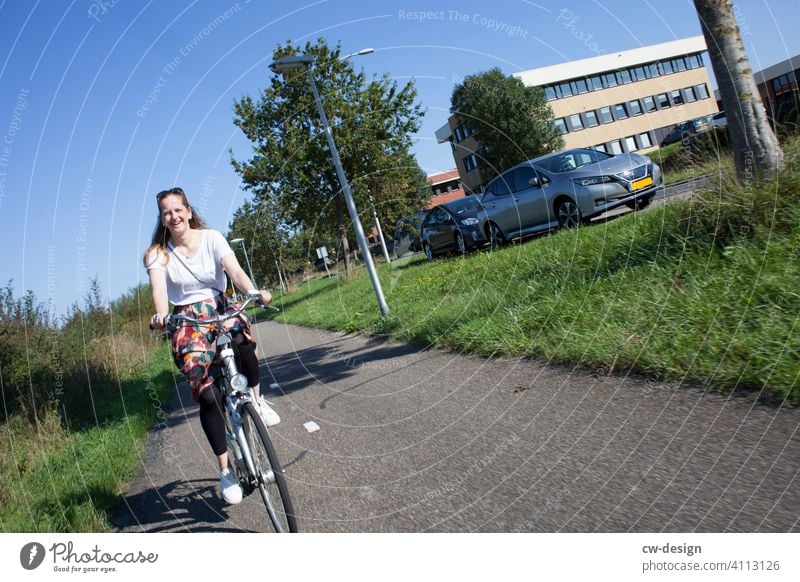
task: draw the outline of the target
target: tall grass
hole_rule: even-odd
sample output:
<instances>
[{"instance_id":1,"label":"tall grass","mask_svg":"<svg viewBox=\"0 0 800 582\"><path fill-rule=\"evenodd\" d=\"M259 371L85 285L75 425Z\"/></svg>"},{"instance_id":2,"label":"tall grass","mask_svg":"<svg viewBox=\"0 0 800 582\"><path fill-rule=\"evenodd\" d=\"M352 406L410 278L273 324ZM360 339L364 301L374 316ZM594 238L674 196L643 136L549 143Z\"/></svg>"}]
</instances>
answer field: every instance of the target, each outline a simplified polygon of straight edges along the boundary
<instances>
[{"instance_id":1,"label":"tall grass","mask_svg":"<svg viewBox=\"0 0 800 582\"><path fill-rule=\"evenodd\" d=\"M639 372L659 379L694 382L719 390L747 389L796 403L800 400L800 334L797 326L800 307L800 148L795 140L786 145L787 170L770 181L740 185L721 172L710 189L691 198L586 228L557 232L493 252L427 262L420 258L381 267L380 276L392 314L381 319L369 280L365 276L351 281L324 280L284 299L286 310L281 317L292 323L351 331L362 330L487 355L524 356L607 372Z\"/></svg>"},{"instance_id":2,"label":"tall grass","mask_svg":"<svg viewBox=\"0 0 800 582\"><path fill-rule=\"evenodd\" d=\"M43 532L102 531L109 526L109 510L120 501L123 485L141 465L143 443L150 428L165 415L160 403L167 402L174 385L171 362L166 346L157 351L157 345L144 330L146 318L152 311L148 289L136 288L106 307L101 303L99 287L95 280L83 306L73 305L60 323L52 319L45 305L38 303L31 292L16 300L10 282L0 294L0 385L2 389L0 436L0 526L4 532L37 531Z\"/></svg>"},{"instance_id":3,"label":"tall grass","mask_svg":"<svg viewBox=\"0 0 800 582\"><path fill-rule=\"evenodd\" d=\"M4 532L97 532L106 530L110 527L109 511L120 502L124 486L140 467L144 457L144 443L149 430L164 415L158 404L168 401L173 385L171 360L166 346L162 346L157 352L130 371L119 376L118 383L95 386L97 393L114 393L115 406L97 406L96 422L83 424L78 430L67 428L61 414L52 406L39 411L36 424L19 415L14 415L0 427L0 473L3 477L0 487L0 526Z\"/></svg>"}]
</instances>

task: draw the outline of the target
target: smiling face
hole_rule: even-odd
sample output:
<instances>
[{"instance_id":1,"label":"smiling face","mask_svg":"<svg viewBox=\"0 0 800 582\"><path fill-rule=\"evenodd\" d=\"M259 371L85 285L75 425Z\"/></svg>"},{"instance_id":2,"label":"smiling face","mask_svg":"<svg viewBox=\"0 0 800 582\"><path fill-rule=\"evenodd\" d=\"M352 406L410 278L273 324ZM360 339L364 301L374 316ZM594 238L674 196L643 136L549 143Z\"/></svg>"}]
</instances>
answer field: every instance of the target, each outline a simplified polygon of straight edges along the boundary
<instances>
[{"instance_id":1,"label":"smiling face","mask_svg":"<svg viewBox=\"0 0 800 582\"><path fill-rule=\"evenodd\" d=\"M171 194L163 197L158 201L161 222L170 232L172 237L179 236L188 231L191 227L189 222L192 218L192 211L186 202L185 197L178 194Z\"/></svg>"}]
</instances>

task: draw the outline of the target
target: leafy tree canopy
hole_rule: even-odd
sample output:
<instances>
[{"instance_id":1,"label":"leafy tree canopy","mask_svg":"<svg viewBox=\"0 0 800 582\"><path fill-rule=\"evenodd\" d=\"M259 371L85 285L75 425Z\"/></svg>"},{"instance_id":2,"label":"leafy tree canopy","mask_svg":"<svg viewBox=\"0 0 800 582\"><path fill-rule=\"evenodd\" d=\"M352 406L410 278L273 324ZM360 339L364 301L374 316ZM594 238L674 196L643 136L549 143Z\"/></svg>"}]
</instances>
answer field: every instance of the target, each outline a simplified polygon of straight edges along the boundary
<instances>
[{"instance_id":1,"label":"leafy tree canopy","mask_svg":"<svg viewBox=\"0 0 800 582\"><path fill-rule=\"evenodd\" d=\"M541 88L525 86L519 78L504 75L498 67L487 71L468 76L454 89L451 99L451 110L473 134L482 147L477 153L483 158L480 167L483 181L487 181L509 167L528 159L563 148L565 144L560 133L553 124L553 115Z\"/></svg>"},{"instance_id":2,"label":"leafy tree canopy","mask_svg":"<svg viewBox=\"0 0 800 582\"><path fill-rule=\"evenodd\" d=\"M246 160L231 160L247 189L253 192L252 204L244 211L264 214L294 230L315 231L321 239L338 237L345 241L349 222L342 199L341 187L333 165L306 73L302 70L276 73L257 99L246 95L234 105L234 122L253 144L252 157ZM290 42L274 49L273 60L301 53L315 57L313 72L354 197L366 230L370 222L369 201L370 195L380 215L394 217L416 206L420 199L429 195L427 186L420 188L420 167L410 152L412 134L419 130L422 108L414 102L417 93L412 81L400 87L386 75L368 81L363 72L356 73L349 59L342 59L339 45L331 49L323 38L308 44L301 49Z\"/></svg>"}]
</instances>

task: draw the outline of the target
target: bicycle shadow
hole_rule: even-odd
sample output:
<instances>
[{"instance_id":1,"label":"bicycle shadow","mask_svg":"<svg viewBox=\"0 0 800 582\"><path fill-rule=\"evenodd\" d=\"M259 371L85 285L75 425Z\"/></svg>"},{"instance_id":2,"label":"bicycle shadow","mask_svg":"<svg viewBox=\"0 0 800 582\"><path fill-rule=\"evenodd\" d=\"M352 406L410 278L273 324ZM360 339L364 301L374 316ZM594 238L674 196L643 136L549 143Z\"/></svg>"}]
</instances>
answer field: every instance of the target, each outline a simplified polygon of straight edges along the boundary
<instances>
[{"instance_id":1,"label":"bicycle shadow","mask_svg":"<svg viewBox=\"0 0 800 582\"><path fill-rule=\"evenodd\" d=\"M157 488L148 488L139 493L125 497L112 515L112 522L116 531L136 531L145 533L176 532L193 533L198 532L248 533L254 531L240 528L226 527L221 525L230 520L228 512L229 507L217 494L217 481L209 479L173 481Z\"/></svg>"}]
</instances>

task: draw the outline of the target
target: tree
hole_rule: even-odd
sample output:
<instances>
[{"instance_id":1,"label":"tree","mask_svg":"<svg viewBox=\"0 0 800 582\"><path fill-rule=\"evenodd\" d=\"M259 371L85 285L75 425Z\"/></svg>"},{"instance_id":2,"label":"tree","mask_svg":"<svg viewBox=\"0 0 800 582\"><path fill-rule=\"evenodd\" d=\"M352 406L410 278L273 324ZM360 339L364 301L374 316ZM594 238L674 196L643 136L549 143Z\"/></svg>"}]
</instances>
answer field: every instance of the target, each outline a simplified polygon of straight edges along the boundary
<instances>
[{"instance_id":1,"label":"tree","mask_svg":"<svg viewBox=\"0 0 800 582\"><path fill-rule=\"evenodd\" d=\"M322 239L336 233L344 249L347 270L350 274L348 231L349 222L339 182L327 146L305 72L284 72L274 76L257 101L247 95L236 103L234 122L254 145L252 158L245 161L231 160L247 189L254 193L253 207L259 211L263 205L274 207L282 221L291 228L313 231ZM323 38L315 44L307 43L302 52L315 58L314 74L358 209L365 212L370 193L378 206L392 200L397 205L412 209L421 194L409 186L420 169L410 152L411 135L419 129L423 109L414 103L416 92L412 81L400 87L386 75L367 81L363 72L355 73L349 60L341 58L339 45L330 49ZM274 50L273 59L299 54L300 48L289 43ZM373 188L374 178L381 181L382 188ZM390 179L392 187L382 187Z\"/></svg>"},{"instance_id":2,"label":"tree","mask_svg":"<svg viewBox=\"0 0 800 582\"><path fill-rule=\"evenodd\" d=\"M468 77L454 89L451 99L451 112L455 114L483 147L481 153L484 163L480 165L482 179L487 182L498 173L522 161L563 148L564 142L560 132L553 124L553 115L541 88L525 86L519 78L504 75L498 67Z\"/></svg>"},{"instance_id":3,"label":"tree","mask_svg":"<svg viewBox=\"0 0 800 582\"><path fill-rule=\"evenodd\" d=\"M737 176L742 183L753 179L754 171L764 176L771 174L783 166L783 154L767 117L743 45L739 29L735 19L731 0L694 0L713 68L728 121L728 131L733 151Z\"/></svg>"},{"instance_id":4,"label":"tree","mask_svg":"<svg viewBox=\"0 0 800 582\"><path fill-rule=\"evenodd\" d=\"M287 255L287 246L290 239L290 229L282 224L274 207L266 203L256 205L247 200L235 213L229 227L228 239L244 238L249 260L256 280L254 282L258 287L265 279L270 285L277 286L279 281L276 265L281 265L293 271L297 262L302 263L302 258ZM233 245L242 265L246 268L245 259L241 245Z\"/></svg>"}]
</instances>

